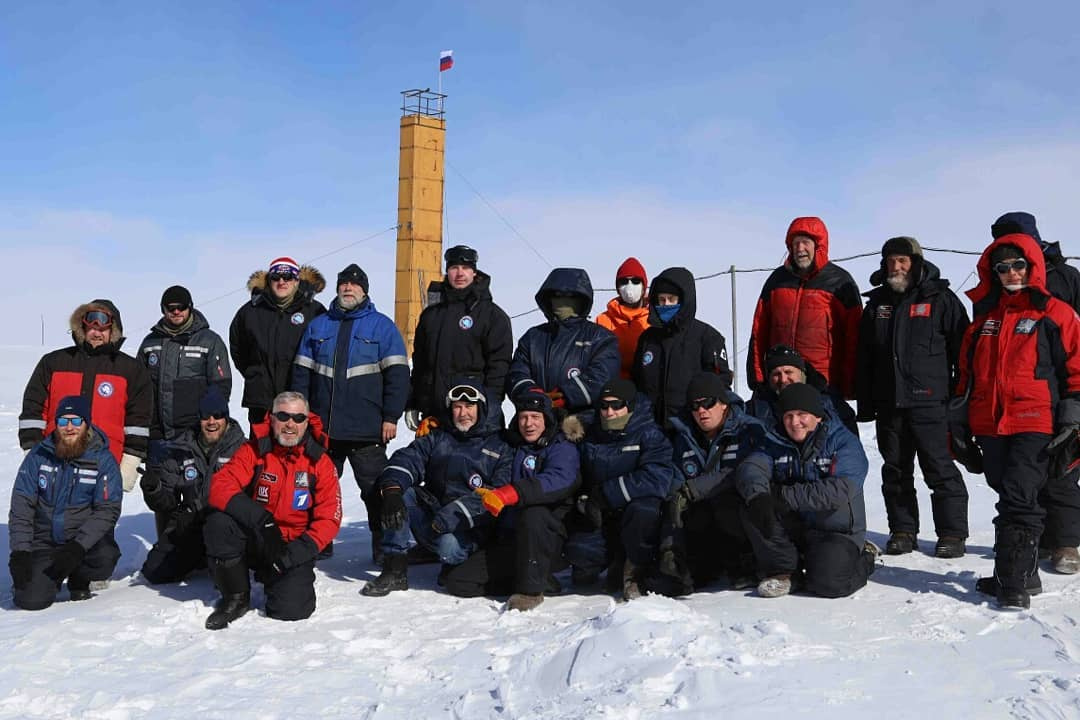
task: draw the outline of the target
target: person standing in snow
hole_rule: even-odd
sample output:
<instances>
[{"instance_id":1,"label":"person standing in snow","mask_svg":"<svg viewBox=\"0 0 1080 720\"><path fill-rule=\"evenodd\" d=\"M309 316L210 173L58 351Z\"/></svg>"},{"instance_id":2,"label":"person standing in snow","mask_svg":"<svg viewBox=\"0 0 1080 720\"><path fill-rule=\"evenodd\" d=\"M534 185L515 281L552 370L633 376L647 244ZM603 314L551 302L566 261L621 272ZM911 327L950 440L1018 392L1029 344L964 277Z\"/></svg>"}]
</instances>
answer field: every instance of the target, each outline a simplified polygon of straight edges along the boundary
<instances>
[{"instance_id":1,"label":"person standing in snow","mask_svg":"<svg viewBox=\"0 0 1080 720\"><path fill-rule=\"evenodd\" d=\"M621 362L620 376L625 379L631 379L634 358L639 337L649 326L648 279L644 268L635 257L629 257L618 268L616 274L616 284L617 296L608 302L606 310L597 316L595 323L613 332L617 338Z\"/></svg>"}]
</instances>

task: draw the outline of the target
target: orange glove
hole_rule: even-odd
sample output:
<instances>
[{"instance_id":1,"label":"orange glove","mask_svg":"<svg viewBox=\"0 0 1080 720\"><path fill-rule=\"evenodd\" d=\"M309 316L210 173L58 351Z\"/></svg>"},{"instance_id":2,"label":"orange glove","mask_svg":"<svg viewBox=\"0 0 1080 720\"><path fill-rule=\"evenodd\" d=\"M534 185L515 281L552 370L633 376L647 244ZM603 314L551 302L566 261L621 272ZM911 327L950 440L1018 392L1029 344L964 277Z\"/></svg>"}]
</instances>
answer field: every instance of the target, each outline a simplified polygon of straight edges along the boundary
<instances>
[{"instance_id":1,"label":"orange glove","mask_svg":"<svg viewBox=\"0 0 1080 720\"><path fill-rule=\"evenodd\" d=\"M424 418L419 424L415 433L415 437L422 437L428 434L433 429L440 427L437 418L433 416L429 416Z\"/></svg>"},{"instance_id":2,"label":"orange glove","mask_svg":"<svg viewBox=\"0 0 1080 720\"><path fill-rule=\"evenodd\" d=\"M512 485L505 485L493 490L482 487L476 488L475 491L481 498L485 509L496 518L505 507L517 504L519 500L519 495Z\"/></svg>"},{"instance_id":3,"label":"orange glove","mask_svg":"<svg viewBox=\"0 0 1080 720\"><path fill-rule=\"evenodd\" d=\"M553 408L565 408L566 404L565 398L562 392L557 388L547 392L546 393L552 401Z\"/></svg>"}]
</instances>

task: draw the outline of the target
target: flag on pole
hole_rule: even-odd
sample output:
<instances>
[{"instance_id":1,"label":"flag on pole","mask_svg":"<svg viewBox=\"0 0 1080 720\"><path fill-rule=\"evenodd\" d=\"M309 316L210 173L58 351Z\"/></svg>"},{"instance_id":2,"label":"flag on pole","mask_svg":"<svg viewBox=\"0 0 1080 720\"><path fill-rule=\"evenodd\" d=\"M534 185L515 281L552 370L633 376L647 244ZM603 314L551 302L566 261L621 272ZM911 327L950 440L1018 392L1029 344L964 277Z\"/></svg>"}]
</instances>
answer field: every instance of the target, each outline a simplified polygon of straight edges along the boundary
<instances>
[{"instance_id":1,"label":"flag on pole","mask_svg":"<svg viewBox=\"0 0 1080 720\"><path fill-rule=\"evenodd\" d=\"M452 50L446 50L440 52L440 61L439 68L440 72L446 71L452 68L453 64Z\"/></svg>"}]
</instances>

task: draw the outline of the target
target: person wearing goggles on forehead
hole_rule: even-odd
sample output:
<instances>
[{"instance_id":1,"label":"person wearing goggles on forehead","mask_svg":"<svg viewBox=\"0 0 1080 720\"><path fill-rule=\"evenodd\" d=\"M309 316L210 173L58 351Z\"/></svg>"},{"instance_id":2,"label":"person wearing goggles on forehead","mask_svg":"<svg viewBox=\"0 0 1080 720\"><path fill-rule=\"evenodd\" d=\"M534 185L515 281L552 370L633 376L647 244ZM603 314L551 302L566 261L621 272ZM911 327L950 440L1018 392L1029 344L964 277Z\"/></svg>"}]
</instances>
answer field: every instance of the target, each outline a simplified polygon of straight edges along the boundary
<instances>
[{"instance_id":1,"label":"person wearing goggles on forehead","mask_svg":"<svg viewBox=\"0 0 1080 720\"><path fill-rule=\"evenodd\" d=\"M826 413L841 422L854 434L858 435L858 427L855 413L836 389L828 385L821 374L795 349L785 345L775 345L765 355L766 383L755 388L745 409L751 415L762 421L769 429L781 429L781 418L776 409L776 403L779 392L787 385L799 382L806 383L819 390Z\"/></svg>"},{"instance_id":2,"label":"person wearing goggles on forehead","mask_svg":"<svg viewBox=\"0 0 1080 720\"><path fill-rule=\"evenodd\" d=\"M865 294L867 301L861 321L857 354L856 391L860 421L874 421L878 448L882 456L881 487L891 535L885 545L885 554L905 554L918 548L919 512L914 473L916 454L926 485L930 488L933 523L937 541L933 554L940 558L959 558L966 552L965 541L968 535L968 493L963 478L953 461L948 422L948 404L959 361L960 346L969 322L967 311L932 262L924 258L921 246L914 238L904 236L888 239L882 246L880 268L869 277L874 288ZM962 437L960 447L970 438Z\"/></svg>"},{"instance_id":3,"label":"person wearing goggles on forehead","mask_svg":"<svg viewBox=\"0 0 1080 720\"><path fill-rule=\"evenodd\" d=\"M613 332L617 337L621 363L620 376L626 379L630 379L636 349L639 337L649 326L649 313L648 280L644 267L635 257L629 257L617 269L615 279L617 296L609 301L605 311L596 317L597 324Z\"/></svg>"},{"instance_id":4,"label":"person wearing goggles on forehead","mask_svg":"<svg viewBox=\"0 0 1080 720\"><path fill-rule=\"evenodd\" d=\"M408 551L419 545L437 554L443 565L443 577L463 562L487 540L494 526L494 518L485 511L481 497L474 490L499 488L509 481L512 452L500 433L501 427L482 382L463 378L453 384L447 393L437 427L393 454L378 479L380 499L383 563L381 575L366 583L361 592L364 596L377 597L408 588Z\"/></svg>"},{"instance_id":5,"label":"person wearing goggles on forehead","mask_svg":"<svg viewBox=\"0 0 1080 720\"><path fill-rule=\"evenodd\" d=\"M325 277L313 267L300 265L290 257L280 257L271 261L266 271L260 270L253 273L247 283L252 298L237 310L230 326L229 345L232 361L244 379L242 406L248 409L249 424L253 426L264 419L274 396L289 388L293 361L300 341L310 321L326 312L326 308L314 297L326 288Z\"/></svg>"},{"instance_id":6,"label":"person wearing goggles on forehead","mask_svg":"<svg viewBox=\"0 0 1080 720\"><path fill-rule=\"evenodd\" d=\"M1038 570L1038 542L1045 529L1046 513L1037 498L1051 475L1066 474L1077 457L1077 430L1080 426L1080 320L1070 306L1048 293L1043 253L1033 236L1015 232L996 238L984 251L977 264L979 284L967 293L973 304L973 322L967 330L960 353L960 369L954 395L969 397L966 420L982 452L987 483L998 493L994 573L977 581L976 590L995 595L1000 608L1028 608L1031 596L1042 591Z\"/></svg>"},{"instance_id":7,"label":"person wearing goggles on forehead","mask_svg":"<svg viewBox=\"0 0 1080 720\"><path fill-rule=\"evenodd\" d=\"M354 262L337 275L336 294L328 312L311 321L300 341L294 361L291 388L307 396L313 411L321 417L330 440L329 451L340 476L347 459L367 510L373 550L377 560L380 544L378 495L375 484L386 462L386 446L396 436L397 422L405 408L408 391L409 370L404 341L393 320L378 311L370 296L368 275Z\"/></svg>"},{"instance_id":8,"label":"person wearing goggles on forehead","mask_svg":"<svg viewBox=\"0 0 1080 720\"><path fill-rule=\"evenodd\" d=\"M151 426L152 451L158 441L172 440L193 426L199 419L198 402L210 385L217 386L227 403L231 392L232 382L228 351L222 338L210 328L206 317L193 306L191 294L185 287L177 285L164 290L160 304L162 317L152 328L139 347L137 357L148 369L155 387L154 417Z\"/></svg>"},{"instance_id":9,"label":"person wearing goggles on forehead","mask_svg":"<svg viewBox=\"0 0 1080 720\"><path fill-rule=\"evenodd\" d=\"M73 346L49 352L39 361L26 386L19 422L19 443L27 451L55 428L53 411L62 397L80 393L89 400L93 424L106 435L110 452L120 465L124 490L129 492L137 486L139 466L148 453L153 405L153 384L149 373L143 365L120 349L125 339L119 311L110 300L98 299L79 306L69 318Z\"/></svg>"},{"instance_id":10,"label":"person wearing goggles on forehead","mask_svg":"<svg viewBox=\"0 0 1080 720\"><path fill-rule=\"evenodd\" d=\"M1064 574L1080 573L1080 553L1076 550L1080 540L1080 487L1078 481L1080 467L1060 472L1051 471L1046 485L1039 495L1039 503L1046 511L1044 530L1040 538L1040 557L1049 557L1051 567L1057 572ZM1033 215L1026 212L1009 212L1000 216L990 228L993 239L1014 233L1029 234L1041 247L1046 270L1046 288L1052 296L1065 302L1080 313L1080 270L1066 262L1058 242L1048 242L1042 239ZM1071 461L1066 448L1057 456Z\"/></svg>"},{"instance_id":11,"label":"person wearing goggles on forehead","mask_svg":"<svg viewBox=\"0 0 1080 720\"><path fill-rule=\"evenodd\" d=\"M689 270L680 266L664 270L655 278L649 292L649 327L639 338L633 368L633 380L653 404L657 422L666 429L669 420L682 411L687 383L698 371L710 371L718 375L730 386L733 376L728 364L725 339L721 333L707 323L696 318L696 283Z\"/></svg>"},{"instance_id":12,"label":"person wearing goggles on forehead","mask_svg":"<svg viewBox=\"0 0 1080 720\"><path fill-rule=\"evenodd\" d=\"M505 392L504 383L514 347L511 324L508 315L491 299L491 277L478 269L478 253L472 248L458 244L444 253L446 272L442 281L436 285L438 300L429 303L420 316L415 332L410 395L405 416L408 428L417 431L424 417L434 421L442 412L443 400L452 380L461 377L472 377L481 380L493 405L500 411Z\"/></svg>"},{"instance_id":13,"label":"person wearing goggles on forehead","mask_svg":"<svg viewBox=\"0 0 1080 720\"><path fill-rule=\"evenodd\" d=\"M740 462L761 446L768 433L767 425L745 412L742 399L729 389L716 374L704 372L693 377L688 386L684 411L672 420L673 438L673 460L677 473L675 490L665 502L661 531L658 591L681 596L725 576L733 589L753 587L756 568L753 553L741 521L741 499L735 490L734 473Z\"/></svg>"},{"instance_id":14,"label":"person wearing goggles on forehead","mask_svg":"<svg viewBox=\"0 0 1080 720\"><path fill-rule=\"evenodd\" d=\"M587 320L593 304L592 283L586 271L578 268L556 268L550 272L535 296L536 303L548 321L531 328L519 339L506 380L507 393L511 399L538 386L552 398L553 406L578 416L585 426L593 421L597 394L607 380L618 376L621 361L616 337L611 331Z\"/></svg>"},{"instance_id":15,"label":"person wearing goggles on forehead","mask_svg":"<svg viewBox=\"0 0 1080 720\"><path fill-rule=\"evenodd\" d=\"M108 447L109 441L104 433L90 423L90 402L78 395L61 398L54 412L53 430L27 454L20 467L12 489L9 530L10 549L9 564L15 606L29 611L50 607L65 580L71 601L90 599L92 583L106 584L121 554L113 534L121 512L122 495L120 470Z\"/></svg>"},{"instance_id":16,"label":"person wearing goggles on forehead","mask_svg":"<svg viewBox=\"0 0 1080 720\"><path fill-rule=\"evenodd\" d=\"M228 463L247 437L239 424L229 416L228 403L216 385L210 385L200 399L197 408L198 419L178 436L164 445L160 458L150 460L140 483L146 505L161 519L158 540L150 550L140 572L152 584L180 582L194 569L206 567L206 553L203 537L203 529L208 509L210 477Z\"/></svg>"},{"instance_id":17,"label":"person wearing goggles on forehead","mask_svg":"<svg viewBox=\"0 0 1080 720\"><path fill-rule=\"evenodd\" d=\"M315 611L314 568L316 556L339 532L342 517L341 496L336 469L326 449L326 439L319 416L311 412L303 395L287 390L274 398L268 418L253 427L254 438L241 445L228 462L211 476L208 504L212 511L206 516L203 534L210 571L221 597L205 624L208 630L220 630L250 610L250 587L249 568L254 569L256 579L264 584L267 617L284 620L302 620ZM220 408L207 408L207 416L217 415Z\"/></svg>"},{"instance_id":18,"label":"person wearing goggles on forehead","mask_svg":"<svg viewBox=\"0 0 1080 720\"><path fill-rule=\"evenodd\" d=\"M751 544L760 580L756 589L760 597L775 598L801 588L813 594L829 598L846 597L865 585L874 568L879 549L865 540L866 522L863 488L869 464L859 438L825 413L819 390L800 382L783 387L777 402L782 421L782 432L769 434L735 469L735 488L742 501L739 506L743 527Z\"/></svg>"},{"instance_id":19,"label":"person wearing goggles on forehead","mask_svg":"<svg viewBox=\"0 0 1080 720\"><path fill-rule=\"evenodd\" d=\"M584 494L578 498L578 516L575 520L575 530L567 544L566 555L574 567L575 584L586 585L593 583L606 564L608 590L621 590L624 600L636 599L648 588L656 567L662 502L674 487L675 476L670 442L654 419L648 398L629 380L614 378L602 387L596 404L598 419L588 430L580 445L581 465ZM599 554L595 549L598 539L604 548Z\"/></svg>"}]
</instances>

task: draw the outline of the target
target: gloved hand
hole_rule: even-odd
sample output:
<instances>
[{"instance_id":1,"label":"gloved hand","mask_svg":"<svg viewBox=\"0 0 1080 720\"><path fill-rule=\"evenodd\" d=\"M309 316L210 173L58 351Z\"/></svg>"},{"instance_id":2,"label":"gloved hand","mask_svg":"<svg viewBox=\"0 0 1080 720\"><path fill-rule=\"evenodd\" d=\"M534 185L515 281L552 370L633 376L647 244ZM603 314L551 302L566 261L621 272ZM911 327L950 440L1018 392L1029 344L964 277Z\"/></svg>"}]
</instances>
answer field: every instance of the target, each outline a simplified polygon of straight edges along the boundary
<instances>
[{"instance_id":1,"label":"gloved hand","mask_svg":"<svg viewBox=\"0 0 1080 720\"><path fill-rule=\"evenodd\" d=\"M467 518L469 512L461 502L452 502L443 506L435 513L431 523L432 529L438 534L443 534L453 532L461 525L462 519Z\"/></svg>"},{"instance_id":2,"label":"gloved hand","mask_svg":"<svg viewBox=\"0 0 1080 720\"><path fill-rule=\"evenodd\" d=\"M598 530L602 528L604 516L608 509L608 505L601 491L598 488L594 493L579 495L576 502L578 512L582 515Z\"/></svg>"},{"instance_id":3,"label":"gloved hand","mask_svg":"<svg viewBox=\"0 0 1080 720\"><path fill-rule=\"evenodd\" d=\"M275 563L285 551L286 544L275 519L270 513L265 511L257 531L261 541L263 559L270 564Z\"/></svg>"},{"instance_id":4,"label":"gloved hand","mask_svg":"<svg viewBox=\"0 0 1080 720\"><path fill-rule=\"evenodd\" d=\"M1065 475L1071 470L1073 465L1080 457L1080 426L1074 425L1068 425L1063 427L1059 433L1053 437L1046 447L1046 452L1049 456L1050 460L1048 471L1048 477L1053 480Z\"/></svg>"},{"instance_id":5,"label":"gloved hand","mask_svg":"<svg viewBox=\"0 0 1080 720\"><path fill-rule=\"evenodd\" d=\"M421 421L421 415L418 409L412 408L414 409L406 409L404 417L406 425L408 429L415 432L418 428Z\"/></svg>"},{"instance_id":6,"label":"gloved hand","mask_svg":"<svg viewBox=\"0 0 1080 720\"><path fill-rule=\"evenodd\" d=\"M61 582L71 574L81 563L86 551L77 541L68 541L52 552L52 564L44 570L45 574L56 582Z\"/></svg>"},{"instance_id":7,"label":"gloved hand","mask_svg":"<svg viewBox=\"0 0 1080 720\"><path fill-rule=\"evenodd\" d=\"M435 416L426 416L418 425L415 435L417 437L422 437L428 434L432 430L440 426Z\"/></svg>"},{"instance_id":8,"label":"gloved hand","mask_svg":"<svg viewBox=\"0 0 1080 720\"><path fill-rule=\"evenodd\" d=\"M552 406L557 409L562 409L566 407L566 402L565 397L561 390L558 387L546 392L552 402Z\"/></svg>"},{"instance_id":9,"label":"gloved hand","mask_svg":"<svg viewBox=\"0 0 1080 720\"><path fill-rule=\"evenodd\" d=\"M32 579L32 554L28 551L12 551L9 557L9 569L12 579L14 588L20 588L26 585Z\"/></svg>"},{"instance_id":10,"label":"gloved hand","mask_svg":"<svg viewBox=\"0 0 1080 720\"><path fill-rule=\"evenodd\" d=\"M131 492L139 482L138 471L139 466L143 461L136 456L125 453L121 457L120 468L124 492Z\"/></svg>"},{"instance_id":11,"label":"gloved hand","mask_svg":"<svg viewBox=\"0 0 1080 720\"><path fill-rule=\"evenodd\" d=\"M519 500L519 496L516 490L513 486L508 484L493 490L482 487L476 488L475 491L481 498L485 509L496 518L505 507L515 505Z\"/></svg>"},{"instance_id":12,"label":"gloved hand","mask_svg":"<svg viewBox=\"0 0 1080 720\"><path fill-rule=\"evenodd\" d=\"M143 474L139 482L140 487L145 495L151 495L157 492L161 488L160 476L160 472L158 468L149 468Z\"/></svg>"},{"instance_id":13,"label":"gloved hand","mask_svg":"<svg viewBox=\"0 0 1080 720\"><path fill-rule=\"evenodd\" d=\"M381 521L383 529L398 530L404 527L406 521L407 513L400 486L387 486L381 490Z\"/></svg>"},{"instance_id":14,"label":"gloved hand","mask_svg":"<svg viewBox=\"0 0 1080 720\"><path fill-rule=\"evenodd\" d=\"M279 573L283 573L294 567L310 561L317 555L318 550L313 540L306 535L302 535L286 545L285 550L273 564L274 569Z\"/></svg>"},{"instance_id":15,"label":"gloved hand","mask_svg":"<svg viewBox=\"0 0 1080 720\"><path fill-rule=\"evenodd\" d=\"M747 503L747 513L751 523L766 537L771 537L775 529L776 513L776 505L771 495L767 493L761 493L751 498Z\"/></svg>"},{"instance_id":16,"label":"gloved hand","mask_svg":"<svg viewBox=\"0 0 1080 720\"><path fill-rule=\"evenodd\" d=\"M677 489L667 501L667 510L673 528L683 528L683 514L690 505L694 502L693 491L688 484L684 484Z\"/></svg>"},{"instance_id":17,"label":"gloved hand","mask_svg":"<svg viewBox=\"0 0 1080 720\"><path fill-rule=\"evenodd\" d=\"M185 537L197 523L198 519L198 514L190 508L186 506L182 506L176 510L170 515L169 524L172 528L171 534L176 538Z\"/></svg>"}]
</instances>

